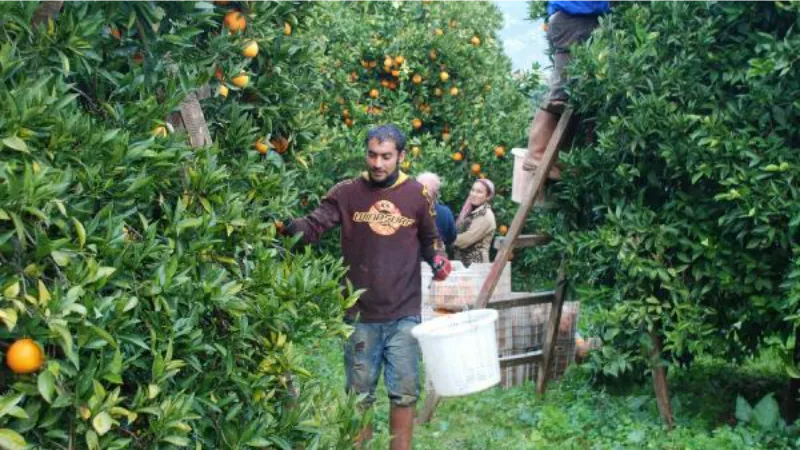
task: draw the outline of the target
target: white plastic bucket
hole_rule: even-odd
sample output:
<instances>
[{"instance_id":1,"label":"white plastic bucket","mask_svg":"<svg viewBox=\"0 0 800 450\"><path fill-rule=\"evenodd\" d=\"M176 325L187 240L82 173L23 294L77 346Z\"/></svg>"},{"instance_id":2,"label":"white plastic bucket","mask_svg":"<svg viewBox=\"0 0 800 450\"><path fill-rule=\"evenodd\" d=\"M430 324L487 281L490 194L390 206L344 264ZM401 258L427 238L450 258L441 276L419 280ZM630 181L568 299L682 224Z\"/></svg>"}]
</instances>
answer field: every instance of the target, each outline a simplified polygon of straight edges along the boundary
<instances>
[{"instance_id":1,"label":"white plastic bucket","mask_svg":"<svg viewBox=\"0 0 800 450\"><path fill-rule=\"evenodd\" d=\"M442 316L416 326L412 330L412 335L419 340L428 378L432 383L437 394L444 397L461 396L481 391L498 384L501 378L495 326L498 316L497 311L492 309L480 309Z\"/></svg>"}]
</instances>

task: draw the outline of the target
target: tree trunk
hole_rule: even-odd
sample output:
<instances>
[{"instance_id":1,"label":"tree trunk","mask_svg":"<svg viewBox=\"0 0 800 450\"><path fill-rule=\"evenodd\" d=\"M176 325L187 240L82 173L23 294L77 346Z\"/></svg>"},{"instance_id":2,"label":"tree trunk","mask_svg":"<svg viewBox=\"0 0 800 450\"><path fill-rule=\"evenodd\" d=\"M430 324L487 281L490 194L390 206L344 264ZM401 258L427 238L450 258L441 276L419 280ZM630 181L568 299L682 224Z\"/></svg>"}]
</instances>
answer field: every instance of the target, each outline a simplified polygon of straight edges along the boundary
<instances>
[{"instance_id":1,"label":"tree trunk","mask_svg":"<svg viewBox=\"0 0 800 450\"><path fill-rule=\"evenodd\" d=\"M653 346L650 356L653 380L653 384L659 411L668 429L672 429L674 419L670 401L667 379L667 372L666 368L661 362L663 343L657 327L650 334Z\"/></svg>"},{"instance_id":2,"label":"tree trunk","mask_svg":"<svg viewBox=\"0 0 800 450\"><path fill-rule=\"evenodd\" d=\"M798 414L800 411L800 379L791 378L788 383L786 395L784 402L784 407L787 423L793 423L798 418ZM800 363L800 328L798 328L795 333L795 347L793 357L793 361L796 366Z\"/></svg>"}]
</instances>

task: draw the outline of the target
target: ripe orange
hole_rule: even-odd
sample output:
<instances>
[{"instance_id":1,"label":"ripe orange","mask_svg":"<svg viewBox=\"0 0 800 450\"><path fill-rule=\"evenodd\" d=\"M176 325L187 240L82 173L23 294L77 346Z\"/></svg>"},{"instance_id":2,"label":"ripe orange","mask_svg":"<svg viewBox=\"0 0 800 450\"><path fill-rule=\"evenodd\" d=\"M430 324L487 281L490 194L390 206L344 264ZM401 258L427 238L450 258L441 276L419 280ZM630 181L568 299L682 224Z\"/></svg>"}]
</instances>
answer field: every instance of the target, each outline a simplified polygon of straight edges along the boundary
<instances>
[{"instance_id":1,"label":"ripe orange","mask_svg":"<svg viewBox=\"0 0 800 450\"><path fill-rule=\"evenodd\" d=\"M249 77L246 73L242 73L232 78L231 81L234 85L240 88L244 88L248 85L249 81Z\"/></svg>"},{"instance_id":2,"label":"ripe orange","mask_svg":"<svg viewBox=\"0 0 800 450\"><path fill-rule=\"evenodd\" d=\"M412 121L412 127L416 130L420 129L423 125L423 121L422 120L418 118L414 118Z\"/></svg>"},{"instance_id":3,"label":"ripe orange","mask_svg":"<svg viewBox=\"0 0 800 450\"><path fill-rule=\"evenodd\" d=\"M353 71L350 75L350 80L351 82L355 82L358 80L358 76L357 72Z\"/></svg>"},{"instance_id":4,"label":"ripe orange","mask_svg":"<svg viewBox=\"0 0 800 450\"><path fill-rule=\"evenodd\" d=\"M438 54L437 50L433 49L429 51L429 57L432 61L433 60L437 59L438 55Z\"/></svg>"},{"instance_id":5,"label":"ripe orange","mask_svg":"<svg viewBox=\"0 0 800 450\"><path fill-rule=\"evenodd\" d=\"M241 12L237 11L230 11L225 15L223 20L224 24L228 29L232 33L236 33L245 29L247 24L246 20L244 16Z\"/></svg>"},{"instance_id":6,"label":"ripe orange","mask_svg":"<svg viewBox=\"0 0 800 450\"><path fill-rule=\"evenodd\" d=\"M376 89L374 88L369 91L369 97L373 98L374 99L378 98L379 94L379 91Z\"/></svg>"},{"instance_id":7,"label":"ripe orange","mask_svg":"<svg viewBox=\"0 0 800 450\"><path fill-rule=\"evenodd\" d=\"M450 88L449 92L451 96L457 96L459 93L459 88L454 86Z\"/></svg>"},{"instance_id":8,"label":"ripe orange","mask_svg":"<svg viewBox=\"0 0 800 450\"><path fill-rule=\"evenodd\" d=\"M280 220L276 220L274 223L274 224L276 231L280 233L284 228L285 227L284 223Z\"/></svg>"},{"instance_id":9,"label":"ripe orange","mask_svg":"<svg viewBox=\"0 0 800 450\"><path fill-rule=\"evenodd\" d=\"M350 118L351 116L350 110L346 108L342 110L342 116L345 118Z\"/></svg>"},{"instance_id":10,"label":"ripe orange","mask_svg":"<svg viewBox=\"0 0 800 450\"><path fill-rule=\"evenodd\" d=\"M229 89L228 87L224 85L220 85L218 89L218 94L224 98L226 98L227 97L229 93Z\"/></svg>"},{"instance_id":11,"label":"ripe orange","mask_svg":"<svg viewBox=\"0 0 800 450\"><path fill-rule=\"evenodd\" d=\"M443 132L442 135L442 139L445 141L449 141L449 140L451 136L449 132Z\"/></svg>"},{"instance_id":12,"label":"ripe orange","mask_svg":"<svg viewBox=\"0 0 800 450\"><path fill-rule=\"evenodd\" d=\"M471 167L471 172L475 175L479 175L481 172L481 165L477 163L473 163Z\"/></svg>"},{"instance_id":13,"label":"ripe orange","mask_svg":"<svg viewBox=\"0 0 800 450\"><path fill-rule=\"evenodd\" d=\"M386 56L383 63L384 67L388 67L391 68L394 64L394 59L390 56Z\"/></svg>"},{"instance_id":14,"label":"ripe orange","mask_svg":"<svg viewBox=\"0 0 800 450\"><path fill-rule=\"evenodd\" d=\"M289 36L292 34L292 27L290 23L286 22L284 24L284 32L283 30L284 35Z\"/></svg>"},{"instance_id":15,"label":"ripe orange","mask_svg":"<svg viewBox=\"0 0 800 450\"><path fill-rule=\"evenodd\" d=\"M396 69L395 69L391 71L392 76L396 78L400 76L400 71Z\"/></svg>"},{"instance_id":16,"label":"ripe orange","mask_svg":"<svg viewBox=\"0 0 800 450\"><path fill-rule=\"evenodd\" d=\"M166 137L168 133L167 127L163 126L158 126L152 130L151 134L156 137Z\"/></svg>"},{"instance_id":17,"label":"ripe orange","mask_svg":"<svg viewBox=\"0 0 800 450\"><path fill-rule=\"evenodd\" d=\"M224 79L224 75L221 68L218 65L215 71L215 79L216 77L219 81L223 81Z\"/></svg>"},{"instance_id":18,"label":"ripe orange","mask_svg":"<svg viewBox=\"0 0 800 450\"><path fill-rule=\"evenodd\" d=\"M448 72L442 71L441 73L440 71L439 77L442 82L447 82L450 78L450 76Z\"/></svg>"},{"instance_id":19,"label":"ripe orange","mask_svg":"<svg viewBox=\"0 0 800 450\"><path fill-rule=\"evenodd\" d=\"M400 55L399 55L394 58L394 62L398 67L403 65L405 61L405 60L404 56Z\"/></svg>"},{"instance_id":20,"label":"ripe orange","mask_svg":"<svg viewBox=\"0 0 800 450\"><path fill-rule=\"evenodd\" d=\"M370 62L366 60L361 60L361 64L363 68L368 69L369 69L370 65Z\"/></svg>"},{"instance_id":21,"label":"ripe orange","mask_svg":"<svg viewBox=\"0 0 800 450\"><path fill-rule=\"evenodd\" d=\"M398 86L396 82L394 81L389 81L389 86L387 87L391 90L395 90L397 87Z\"/></svg>"},{"instance_id":22,"label":"ripe orange","mask_svg":"<svg viewBox=\"0 0 800 450\"><path fill-rule=\"evenodd\" d=\"M254 144L254 148L262 155L266 155L269 149L269 147L263 142L263 138L259 138Z\"/></svg>"},{"instance_id":23,"label":"ripe orange","mask_svg":"<svg viewBox=\"0 0 800 450\"><path fill-rule=\"evenodd\" d=\"M37 343L27 337L14 342L8 349L6 356L6 364L14 373L21 374L29 374L37 371L42 367L44 360L44 353Z\"/></svg>"},{"instance_id":24,"label":"ripe orange","mask_svg":"<svg viewBox=\"0 0 800 450\"><path fill-rule=\"evenodd\" d=\"M470 39L470 43L474 46L480 46L481 42L481 40L478 36L474 36Z\"/></svg>"},{"instance_id":25,"label":"ripe orange","mask_svg":"<svg viewBox=\"0 0 800 450\"><path fill-rule=\"evenodd\" d=\"M389 87L389 80L385 79L382 79L380 83L382 87L387 88Z\"/></svg>"},{"instance_id":26,"label":"ripe orange","mask_svg":"<svg viewBox=\"0 0 800 450\"><path fill-rule=\"evenodd\" d=\"M496 157L501 158L504 156L505 156L505 150L503 146L498 146L494 148L494 153Z\"/></svg>"},{"instance_id":27,"label":"ripe orange","mask_svg":"<svg viewBox=\"0 0 800 450\"><path fill-rule=\"evenodd\" d=\"M452 154L452 159L455 161L459 162L463 160L463 154L460 152L456 152Z\"/></svg>"},{"instance_id":28,"label":"ripe orange","mask_svg":"<svg viewBox=\"0 0 800 450\"><path fill-rule=\"evenodd\" d=\"M346 118L344 121L347 127L352 127L354 124L353 120L350 118Z\"/></svg>"},{"instance_id":29,"label":"ripe orange","mask_svg":"<svg viewBox=\"0 0 800 450\"><path fill-rule=\"evenodd\" d=\"M370 61L369 64L369 68L371 69L375 69L373 68L377 67L377 62L375 61Z\"/></svg>"},{"instance_id":30,"label":"ripe orange","mask_svg":"<svg viewBox=\"0 0 800 450\"><path fill-rule=\"evenodd\" d=\"M254 41L250 41L244 48L242 53L245 57L249 58L253 58L258 55L259 49L258 44Z\"/></svg>"},{"instance_id":31,"label":"ripe orange","mask_svg":"<svg viewBox=\"0 0 800 450\"><path fill-rule=\"evenodd\" d=\"M501 225L498 229L498 231L501 236L505 236L506 235L508 231L508 227L505 225Z\"/></svg>"},{"instance_id":32,"label":"ripe orange","mask_svg":"<svg viewBox=\"0 0 800 450\"><path fill-rule=\"evenodd\" d=\"M415 84L420 84L422 81L422 76L418 74L415 74L412 78L412 82Z\"/></svg>"}]
</instances>

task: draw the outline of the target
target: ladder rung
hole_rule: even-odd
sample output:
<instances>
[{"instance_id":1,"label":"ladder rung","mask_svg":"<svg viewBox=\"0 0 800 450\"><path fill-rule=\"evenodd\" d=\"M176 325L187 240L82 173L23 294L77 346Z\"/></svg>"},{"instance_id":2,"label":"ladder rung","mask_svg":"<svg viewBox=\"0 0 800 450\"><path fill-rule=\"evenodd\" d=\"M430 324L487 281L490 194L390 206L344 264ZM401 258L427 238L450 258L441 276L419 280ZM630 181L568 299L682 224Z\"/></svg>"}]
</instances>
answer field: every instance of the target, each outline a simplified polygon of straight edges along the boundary
<instances>
[{"instance_id":1,"label":"ladder rung","mask_svg":"<svg viewBox=\"0 0 800 450\"><path fill-rule=\"evenodd\" d=\"M532 235L519 235L514 244L514 248L524 248L540 246L548 244L552 240L551 236L538 234ZM496 237L494 244L494 249L501 249L506 241L506 237Z\"/></svg>"},{"instance_id":2,"label":"ladder rung","mask_svg":"<svg viewBox=\"0 0 800 450\"><path fill-rule=\"evenodd\" d=\"M492 298L486 307L498 310L503 309L507 309L522 306L551 303L555 300L555 291L541 291L539 292L520 292L505 294L499 294L492 297Z\"/></svg>"},{"instance_id":3,"label":"ladder rung","mask_svg":"<svg viewBox=\"0 0 800 450\"><path fill-rule=\"evenodd\" d=\"M537 350L529 352L516 355L507 356L499 358L501 368L520 365L535 362L539 362L543 359L543 354L542 350Z\"/></svg>"}]
</instances>

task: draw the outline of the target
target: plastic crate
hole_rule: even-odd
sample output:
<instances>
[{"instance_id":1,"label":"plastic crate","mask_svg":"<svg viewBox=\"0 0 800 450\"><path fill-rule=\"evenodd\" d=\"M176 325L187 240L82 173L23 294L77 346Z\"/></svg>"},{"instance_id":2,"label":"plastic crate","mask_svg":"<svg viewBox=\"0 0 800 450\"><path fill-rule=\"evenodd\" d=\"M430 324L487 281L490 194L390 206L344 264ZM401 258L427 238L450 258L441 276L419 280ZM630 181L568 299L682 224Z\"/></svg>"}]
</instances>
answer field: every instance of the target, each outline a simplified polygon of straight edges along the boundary
<instances>
[{"instance_id":1,"label":"plastic crate","mask_svg":"<svg viewBox=\"0 0 800 450\"><path fill-rule=\"evenodd\" d=\"M428 263L422 263L421 271L422 291L422 309L423 321L431 319L437 315L436 310L460 311L473 308L479 292L491 269L492 263L475 263L466 269L460 261L452 261L452 270L446 281L432 281L432 273ZM504 294L511 292L511 263L507 263L494 290L493 296Z\"/></svg>"}]
</instances>

